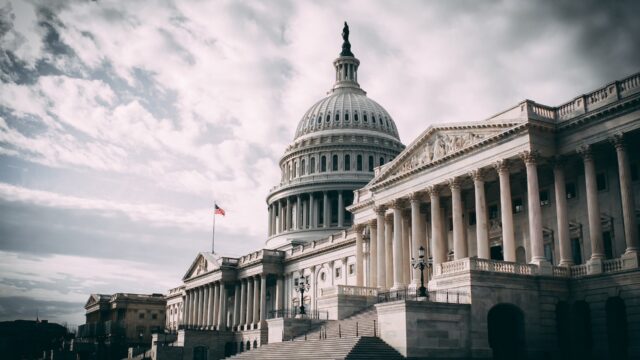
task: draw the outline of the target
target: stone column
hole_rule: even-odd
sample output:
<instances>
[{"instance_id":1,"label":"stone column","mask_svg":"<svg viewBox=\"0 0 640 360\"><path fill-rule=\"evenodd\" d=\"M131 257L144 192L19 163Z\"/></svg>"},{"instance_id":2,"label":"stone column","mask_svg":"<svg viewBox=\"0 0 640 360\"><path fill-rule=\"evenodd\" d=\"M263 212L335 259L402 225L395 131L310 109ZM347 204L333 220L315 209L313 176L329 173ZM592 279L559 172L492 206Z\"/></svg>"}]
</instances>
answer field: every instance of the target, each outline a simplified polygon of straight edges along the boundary
<instances>
[{"instance_id":1,"label":"stone column","mask_svg":"<svg viewBox=\"0 0 640 360\"><path fill-rule=\"evenodd\" d=\"M284 227L285 227L284 231L288 231L292 229L292 216L291 215L292 209L290 196L286 198L285 223Z\"/></svg>"},{"instance_id":2,"label":"stone column","mask_svg":"<svg viewBox=\"0 0 640 360\"><path fill-rule=\"evenodd\" d=\"M204 324L203 324L206 328L210 328L211 324L212 304L211 304L213 296L212 297L211 290L211 284L208 284L204 286L205 296L204 294L205 301L205 305Z\"/></svg>"},{"instance_id":3,"label":"stone column","mask_svg":"<svg viewBox=\"0 0 640 360\"><path fill-rule=\"evenodd\" d=\"M234 300L233 319L233 323L232 325L234 328L240 325L240 302L241 301L240 296L240 284L236 282L234 289Z\"/></svg>"},{"instance_id":4,"label":"stone column","mask_svg":"<svg viewBox=\"0 0 640 360\"><path fill-rule=\"evenodd\" d=\"M273 226L272 224L273 230L273 235L275 235L279 233L280 232L278 219L279 221L279 201L275 201L272 203L273 211Z\"/></svg>"},{"instance_id":5,"label":"stone column","mask_svg":"<svg viewBox=\"0 0 640 360\"><path fill-rule=\"evenodd\" d=\"M407 286L411 280L411 270L410 259L411 255L410 222L410 211L403 210L401 214L402 216L402 262L403 286Z\"/></svg>"},{"instance_id":6,"label":"stone column","mask_svg":"<svg viewBox=\"0 0 640 360\"><path fill-rule=\"evenodd\" d=\"M311 287L310 288L310 292L309 296L311 301L310 303L310 307L312 307L308 310L315 310L317 307L317 280L316 278L317 274L316 270L316 266L312 266L310 269L310 276L311 280L310 283ZM333 266L332 269L332 276L333 274ZM333 275L332 278L333 280Z\"/></svg>"},{"instance_id":7,"label":"stone column","mask_svg":"<svg viewBox=\"0 0 640 360\"><path fill-rule=\"evenodd\" d=\"M589 225L589 233L591 245L591 260L602 259L604 258L604 249L602 239L602 233L600 211L598 199L598 195L596 175L595 166L590 146L586 145L579 148L578 151L583 158L585 175L587 206Z\"/></svg>"},{"instance_id":8,"label":"stone column","mask_svg":"<svg viewBox=\"0 0 640 360\"><path fill-rule=\"evenodd\" d=\"M308 208L309 203L308 200L306 201L303 200L302 213L302 218L303 216L302 223L302 229L304 229L308 228L309 211Z\"/></svg>"},{"instance_id":9,"label":"stone column","mask_svg":"<svg viewBox=\"0 0 640 360\"><path fill-rule=\"evenodd\" d=\"M280 311L284 310L284 285L283 276L281 275L277 275L276 284L276 298L275 307L276 311Z\"/></svg>"},{"instance_id":10,"label":"stone column","mask_svg":"<svg viewBox=\"0 0 640 360\"><path fill-rule=\"evenodd\" d=\"M402 230L402 211L401 204L397 200L392 203L393 215L393 221L394 227L392 248L393 250L393 285L392 289L394 290L403 288L403 255Z\"/></svg>"},{"instance_id":11,"label":"stone column","mask_svg":"<svg viewBox=\"0 0 640 360\"><path fill-rule=\"evenodd\" d=\"M331 222L330 216L330 206L328 192L324 190L323 195L323 214L324 220L323 225L324 229L329 227Z\"/></svg>"},{"instance_id":12,"label":"stone column","mask_svg":"<svg viewBox=\"0 0 640 360\"><path fill-rule=\"evenodd\" d=\"M300 230L303 229L303 225L302 216L303 212L302 207L302 199L300 194L297 195L296 214L296 229Z\"/></svg>"},{"instance_id":13,"label":"stone column","mask_svg":"<svg viewBox=\"0 0 640 360\"><path fill-rule=\"evenodd\" d=\"M440 188L436 186L433 186L428 189L430 195L431 205L431 219L433 251L433 262L434 266L447 261L448 246L447 239L442 236L442 228L443 230L440 201Z\"/></svg>"},{"instance_id":14,"label":"stone column","mask_svg":"<svg viewBox=\"0 0 640 360\"><path fill-rule=\"evenodd\" d=\"M478 169L471 172L470 175L474 181L475 206L476 220L477 250L478 259L490 259L490 250L488 232L488 223L486 199L484 185L485 185L484 178L484 172L482 169Z\"/></svg>"},{"instance_id":15,"label":"stone column","mask_svg":"<svg viewBox=\"0 0 640 360\"><path fill-rule=\"evenodd\" d=\"M195 289L191 289L189 292L190 304L189 308L188 321L189 328L193 328L195 325L195 318L197 294L196 295Z\"/></svg>"},{"instance_id":16,"label":"stone column","mask_svg":"<svg viewBox=\"0 0 640 360\"><path fill-rule=\"evenodd\" d=\"M267 274L263 274L261 277L260 284L261 289L260 292L260 312L259 316L261 327L264 323L265 325L266 317L266 298Z\"/></svg>"},{"instance_id":17,"label":"stone column","mask_svg":"<svg viewBox=\"0 0 640 360\"><path fill-rule=\"evenodd\" d=\"M507 160L500 160L494 164L499 176L500 192L502 233L503 249L504 261L516 262L515 248L514 227L513 221L512 202L510 184L510 178L509 165Z\"/></svg>"},{"instance_id":18,"label":"stone column","mask_svg":"<svg viewBox=\"0 0 640 360\"><path fill-rule=\"evenodd\" d=\"M310 193L309 196L309 212L308 210L309 216L309 228L312 229L316 227L317 226L316 219L315 221L316 217L315 203L313 193Z\"/></svg>"},{"instance_id":19,"label":"stone column","mask_svg":"<svg viewBox=\"0 0 640 360\"><path fill-rule=\"evenodd\" d=\"M539 264L548 262L544 255L541 209L537 170L537 157L535 153L527 151L520 155L525 163L527 179L527 193L528 211L529 229L530 243L532 251L532 258L531 263Z\"/></svg>"},{"instance_id":20,"label":"stone column","mask_svg":"<svg viewBox=\"0 0 640 360\"><path fill-rule=\"evenodd\" d=\"M273 210L271 205L269 205L268 208L268 235L271 236L272 234L272 222Z\"/></svg>"},{"instance_id":21,"label":"stone column","mask_svg":"<svg viewBox=\"0 0 640 360\"><path fill-rule=\"evenodd\" d=\"M226 330L227 324L226 299L227 300L226 292L225 288L225 284L221 281L219 284L219 295L218 318L218 330Z\"/></svg>"},{"instance_id":22,"label":"stone column","mask_svg":"<svg viewBox=\"0 0 640 360\"><path fill-rule=\"evenodd\" d=\"M356 286L363 286L364 278L363 273L364 269L363 262L363 249L362 251L363 243L363 239L362 232L364 229L364 225L358 224L354 226L356 234L356 245L355 243L356 249L355 253L356 261Z\"/></svg>"},{"instance_id":23,"label":"stone column","mask_svg":"<svg viewBox=\"0 0 640 360\"><path fill-rule=\"evenodd\" d=\"M189 324L190 303L191 299L190 298L190 291L186 290L188 291L185 291L185 296L183 301L184 307L183 305L183 310L182 323L183 327L187 327Z\"/></svg>"},{"instance_id":24,"label":"stone column","mask_svg":"<svg viewBox=\"0 0 640 360\"><path fill-rule=\"evenodd\" d=\"M378 229L376 220L369 220L369 254L368 260L369 264L368 279L369 277L368 286L371 287L377 287L378 281L377 283L378 249Z\"/></svg>"},{"instance_id":25,"label":"stone column","mask_svg":"<svg viewBox=\"0 0 640 360\"><path fill-rule=\"evenodd\" d=\"M417 260L419 255L419 249L424 238L424 233L420 210L421 197L416 192L410 195L411 217L411 230L412 252L412 258ZM411 284L413 288L419 286L420 272L420 268L416 269L413 269L413 278ZM427 261L426 257L424 261Z\"/></svg>"},{"instance_id":26,"label":"stone column","mask_svg":"<svg viewBox=\"0 0 640 360\"><path fill-rule=\"evenodd\" d=\"M261 297L260 290L260 280L258 276L254 276L254 284L253 289L254 287L253 306L253 318L252 323L257 324L259 320L260 302ZM264 275L260 275L260 279L262 276Z\"/></svg>"},{"instance_id":27,"label":"stone column","mask_svg":"<svg viewBox=\"0 0 640 360\"><path fill-rule=\"evenodd\" d=\"M567 209L566 186L563 163L560 159L556 159L553 164L555 200L556 204L556 215L558 231L558 236L560 255L559 266L570 266L574 265L572 257L570 240L569 235L569 226Z\"/></svg>"},{"instance_id":28,"label":"stone column","mask_svg":"<svg viewBox=\"0 0 640 360\"><path fill-rule=\"evenodd\" d=\"M338 191L338 226L343 228L344 224L344 206L343 191Z\"/></svg>"},{"instance_id":29,"label":"stone column","mask_svg":"<svg viewBox=\"0 0 640 360\"><path fill-rule=\"evenodd\" d=\"M625 254L627 258L635 257L637 266L638 253L640 249L638 242L638 225L635 213L635 206L633 192L631 182L631 170L622 133L616 135L611 139L615 146L617 157L619 175L621 199L626 247Z\"/></svg>"},{"instance_id":30,"label":"stone column","mask_svg":"<svg viewBox=\"0 0 640 360\"><path fill-rule=\"evenodd\" d=\"M238 326L242 326L246 324L247 304L247 283L245 279L241 279L241 283L240 304L240 315Z\"/></svg>"},{"instance_id":31,"label":"stone column","mask_svg":"<svg viewBox=\"0 0 640 360\"><path fill-rule=\"evenodd\" d=\"M245 329L252 329L253 319L253 296L254 298L253 289L253 284L254 282L252 277L248 277L250 278L247 278L247 303L246 310L247 308L246 317L246 324Z\"/></svg>"},{"instance_id":32,"label":"stone column","mask_svg":"<svg viewBox=\"0 0 640 360\"><path fill-rule=\"evenodd\" d=\"M383 206L375 209L376 213L377 237L377 246L375 264L372 260L372 277L375 273L374 281L372 287L387 288L386 277L386 250L385 227L385 216L386 208Z\"/></svg>"},{"instance_id":33,"label":"stone column","mask_svg":"<svg viewBox=\"0 0 640 360\"><path fill-rule=\"evenodd\" d=\"M384 241L385 245L384 260L384 273L385 285L386 289L391 289L393 286L394 277L393 276L394 261L393 254L393 237L394 233L393 219L393 215L389 215L391 216L385 217L385 232ZM380 276L381 267L379 263L379 272L378 276ZM380 286L380 281L378 285Z\"/></svg>"},{"instance_id":34,"label":"stone column","mask_svg":"<svg viewBox=\"0 0 640 360\"><path fill-rule=\"evenodd\" d=\"M214 302L213 305L213 317L212 321L214 326L217 325L218 320L219 308L219 283L215 282L213 286L213 298Z\"/></svg>"},{"instance_id":35,"label":"stone column","mask_svg":"<svg viewBox=\"0 0 640 360\"><path fill-rule=\"evenodd\" d=\"M197 289L196 287L197 299L197 304L195 308L196 310L195 325L199 328L202 324L201 320L203 303L203 295L202 288L198 287Z\"/></svg>"},{"instance_id":36,"label":"stone column","mask_svg":"<svg viewBox=\"0 0 640 360\"><path fill-rule=\"evenodd\" d=\"M461 195L460 182L456 177L448 181L452 196L452 211L453 233L454 259L462 259L468 257L468 248L464 232L463 213L463 209Z\"/></svg>"}]
</instances>

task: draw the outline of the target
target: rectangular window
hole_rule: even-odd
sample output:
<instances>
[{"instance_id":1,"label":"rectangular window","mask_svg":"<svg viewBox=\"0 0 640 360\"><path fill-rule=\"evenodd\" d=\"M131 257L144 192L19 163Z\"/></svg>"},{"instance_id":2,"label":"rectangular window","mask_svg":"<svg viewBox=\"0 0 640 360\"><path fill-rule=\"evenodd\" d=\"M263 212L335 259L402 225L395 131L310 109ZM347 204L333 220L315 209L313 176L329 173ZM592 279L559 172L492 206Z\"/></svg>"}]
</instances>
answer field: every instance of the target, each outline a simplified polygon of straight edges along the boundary
<instances>
[{"instance_id":1,"label":"rectangular window","mask_svg":"<svg viewBox=\"0 0 640 360\"><path fill-rule=\"evenodd\" d=\"M612 259L613 257L613 252L612 243L611 232L607 231L606 231L602 233L602 236L605 254L606 259Z\"/></svg>"},{"instance_id":2,"label":"rectangular window","mask_svg":"<svg viewBox=\"0 0 640 360\"><path fill-rule=\"evenodd\" d=\"M541 190L539 193L540 201L540 205L543 206L549 205L550 203L549 191L547 190Z\"/></svg>"},{"instance_id":3,"label":"rectangular window","mask_svg":"<svg viewBox=\"0 0 640 360\"><path fill-rule=\"evenodd\" d=\"M566 198L569 199L576 198L577 194L576 185L574 182L568 182L570 183L566 183L565 187L566 193Z\"/></svg>"},{"instance_id":4,"label":"rectangular window","mask_svg":"<svg viewBox=\"0 0 640 360\"><path fill-rule=\"evenodd\" d=\"M497 219L499 216L498 205L496 204L494 204L489 206L489 219L494 220L492 219Z\"/></svg>"},{"instance_id":5,"label":"rectangular window","mask_svg":"<svg viewBox=\"0 0 640 360\"><path fill-rule=\"evenodd\" d=\"M553 264L553 258L552 243L545 243L544 246L544 254L546 259L552 264Z\"/></svg>"},{"instance_id":6,"label":"rectangular window","mask_svg":"<svg viewBox=\"0 0 640 360\"><path fill-rule=\"evenodd\" d=\"M152 318L153 320L157 320L158 316L158 314L154 314L156 313L152 314Z\"/></svg>"},{"instance_id":7,"label":"rectangular window","mask_svg":"<svg viewBox=\"0 0 640 360\"><path fill-rule=\"evenodd\" d=\"M476 215L475 211L470 211L469 214L469 225L472 226L476 224Z\"/></svg>"},{"instance_id":8,"label":"rectangular window","mask_svg":"<svg viewBox=\"0 0 640 360\"><path fill-rule=\"evenodd\" d=\"M603 191L607 189L606 174L603 172L599 172L601 173L597 173L596 177L597 189L599 191Z\"/></svg>"},{"instance_id":9,"label":"rectangular window","mask_svg":"<svg viewBox=\"0 0 640 360\"><path fill-rule=\"evenodd\" d=\"M145 313L139 313L139 319L144 319L145 317Z\"/></svg>"},{"instance_id":10,"label":"rectangular window","mask_svg":"<svg viewBox=\"0 0 640 360\"><path fill-rule=\"evenodd\" d=\"M573 238L571 239L572 251L572 256L574 264L579 265L577 264L582 264L582 257L580 239L578 238Z\"/></svg>"},{"instance_id":11,"label":"rectangular window","mask_svg":"<svg viewBox=\"0 0 640 360\"><path fill-rule=\"evenodd\" d=\"M524 211L523 201L522 198L514 198L512 202L513 209L513 213L519 213L523 211Z\"/></svg>"},{"instance_id":12,"label":"rectangular window","mask_svg":"<svg viewBox=\"0 0 640 360\"><path fill-rule=\"evenodd\" d=\"M335 278L340 278L341 276L341 268L339 267L338 266L335 270Z\"/></svg>"},{"instance_id":13,"label":"rectangular window","mask_svg":"<svg viewBox=\"0 0 640 360\"><path fill-rule=\"evenodd\" d=\"M349 264L349 275L354 275L355 273L355 264Z\"/></svg>"}]
</instances>

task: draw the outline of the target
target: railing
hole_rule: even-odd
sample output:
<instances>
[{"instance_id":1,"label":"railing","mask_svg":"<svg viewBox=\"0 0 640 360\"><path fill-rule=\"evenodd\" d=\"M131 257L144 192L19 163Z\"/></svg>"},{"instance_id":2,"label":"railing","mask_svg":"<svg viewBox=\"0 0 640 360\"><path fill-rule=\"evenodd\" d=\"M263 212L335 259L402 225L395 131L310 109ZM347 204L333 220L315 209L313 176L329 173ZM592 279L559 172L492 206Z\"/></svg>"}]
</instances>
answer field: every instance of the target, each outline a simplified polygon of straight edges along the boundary
<instances>
[{"instance_id":1,"label":"railing","mask_svg":"<svg viewBox=\"0 0 640 360\"><path fill-rule=\"evenodd\" d=\"M618 258L615 259L603 260L603 272L607 273L610 272L615 272L623 270L623 263L622 259Z\"/></svg>"},{"instance_id":2,"label":"railing","mask_svg":"<svg viewBox=\"0 0 640 360\"><path fill-rule=\"evenodd\" d=\"M469 304L471 301L470 293L465 290L445 290L429 291L426 298L420 297L415 289L401 289L397 290L393 290L386 292L382 292L378 294L377 301L379 303L402 300L412 300L416 301L423 300L427 300L431 302L451 303L460 304Z\"/></svg>"},{"instance_id":3,"label":"railing","mask_svg":"<svg viewBox=\"0 0 640 360\"><path fill-rule=\"evenodd\" d=\"M575 277L586 276L587 274L587 268L586 264L582 264L580 265L576 265L571 267L570 269L570 273L571 277Z\"/></svg>"},{"instance_id":4,"label":"railing","mask_svg":"<svg viewBox=\"0 0 640 360\"><path fill-rule=\"evenodd\" d=\"M300 314L300 309L296 307L292 309L274 310L268 312L267 319L284 318L297 318L317 320L328 320L328 311L311 310L305 309L305 314Z\"/></svg>"},{"instance_id":5,"label":"railing","mask_svg":"<svg viewBox=\"0 0 640 360\"><path fill-rule=\"evenodd\" d=\"M494 272L515 274L524 275L536 275L537 266L532 264L525 264L495 260L472 258L466 258L443 263L436 266L434 274L437 275L451 274L471 270Z\"/></svg>"},{"instance_id":6,"label":"railing","mask_svg":"<svg viewBox=\"0 0 640 360\"><path fill-rule=\"evenodd\" d=\"M355 286L347 285L337 285L337 286L320 289L320 296L335 295L364 296L377 296L379 289L372 287Z\"/></svg>"},{"instance_id":7,"label":"railing","mask_svg":"<svg viewBox=\"0 0 640 360\"><path fill-rule=\"evenodd\" d=\"M552 276L555 277L569 277L570 275L570 269L569 267L561 266L553 266L552 269Z\"/></svg>"}]
</instances>

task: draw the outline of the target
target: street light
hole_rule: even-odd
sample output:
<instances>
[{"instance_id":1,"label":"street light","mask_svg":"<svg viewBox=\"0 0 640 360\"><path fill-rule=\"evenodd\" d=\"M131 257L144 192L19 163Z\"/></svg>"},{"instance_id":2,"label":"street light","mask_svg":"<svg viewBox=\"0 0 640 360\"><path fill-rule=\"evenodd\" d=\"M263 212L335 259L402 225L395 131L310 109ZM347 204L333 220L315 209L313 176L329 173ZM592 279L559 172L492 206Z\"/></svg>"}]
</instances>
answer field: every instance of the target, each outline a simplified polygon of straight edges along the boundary
<instances>
[{"instance_id":1,"label":"street light","mask_svg":"<svg viewBox=\"0 0 640 360\"><path fill-rule=\"evenodd\" d=\"M309 290L310 289L310 285L307 281L306 277L305 276L301 274L301 275L297 282L295 289L295 291L300 293L300 315L305 315L304 298L304 292Z\"/></svg>"},{"instance_id":2,"label":"street light","mask_svg":"<svg viewBox=\"0 0 640 360\"><path fill-rule=\"evenodd\" d=\"M412 258L412 265L414 269L415 269L419 268L421 272L421 285L419 289L419 297L428 297L425 286L424 285L424 270L426 266L426 263L424 258L425 256L425 250L423 246L422 245L419 249L419 254L418 259L416 259Z\"/></svg>"}]
</instances>

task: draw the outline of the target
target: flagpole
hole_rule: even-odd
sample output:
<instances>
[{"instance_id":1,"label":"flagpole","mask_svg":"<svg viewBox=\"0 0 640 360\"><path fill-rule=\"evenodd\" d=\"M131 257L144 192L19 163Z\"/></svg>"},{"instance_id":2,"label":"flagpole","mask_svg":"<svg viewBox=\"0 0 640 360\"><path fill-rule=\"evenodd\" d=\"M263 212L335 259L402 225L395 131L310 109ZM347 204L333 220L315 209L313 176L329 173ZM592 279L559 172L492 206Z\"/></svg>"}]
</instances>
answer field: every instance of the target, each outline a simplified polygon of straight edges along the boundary
<instances>
[{"instance_id":1,"label":"flagpole","mask_svg":"<svg viewBox=\"0 0 640 360\"><path fill-rule=\"evenodd\" d=\"M214 253L215 235L215 217L216 219L215 207L216 205L214 201L213 221L213 225L212 238L212 254Z\"/></svg>"}]
</instances>

